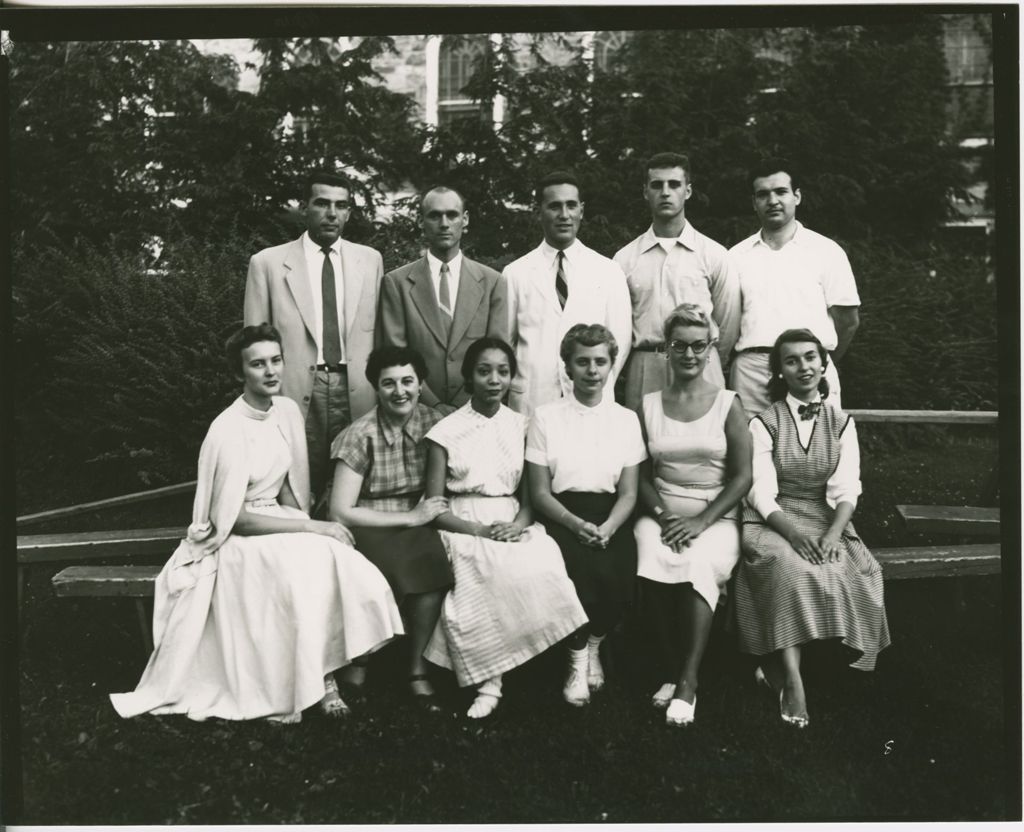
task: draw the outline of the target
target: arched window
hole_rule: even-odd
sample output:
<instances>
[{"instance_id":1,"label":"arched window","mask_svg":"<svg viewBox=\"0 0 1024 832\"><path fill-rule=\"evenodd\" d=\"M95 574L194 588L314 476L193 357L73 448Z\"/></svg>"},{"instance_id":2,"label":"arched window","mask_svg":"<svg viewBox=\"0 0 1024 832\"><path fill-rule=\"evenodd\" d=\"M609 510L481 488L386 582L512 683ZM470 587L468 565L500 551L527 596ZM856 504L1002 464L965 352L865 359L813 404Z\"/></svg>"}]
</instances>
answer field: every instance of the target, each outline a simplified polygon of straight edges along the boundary
<instances>
[{"instance_id":1,"label":"arched window","mask_svg":"<svg viewBox=\"0 0 1024 832\"><path fill-rule=\"evenodd\" d=\"M438 123L442 126L459 120L491 117L490 103L474 101L464 88L470 82L479 59L489 51L489 39L487 35L447 35L441 40L438 71Z\"/></svg>"},{"instance_id":2,"label":"arched window","mask_svg":"<svg viewBox=\"0 0 1024 832\"><path fill-rule=\"evenodd\" d=\"M595 33L593 42L594 56L594 67L601 72L606 72L614 70L615 54L630 38L630 32L622 31L604 31Z\"/></svg>"}]
</instances>

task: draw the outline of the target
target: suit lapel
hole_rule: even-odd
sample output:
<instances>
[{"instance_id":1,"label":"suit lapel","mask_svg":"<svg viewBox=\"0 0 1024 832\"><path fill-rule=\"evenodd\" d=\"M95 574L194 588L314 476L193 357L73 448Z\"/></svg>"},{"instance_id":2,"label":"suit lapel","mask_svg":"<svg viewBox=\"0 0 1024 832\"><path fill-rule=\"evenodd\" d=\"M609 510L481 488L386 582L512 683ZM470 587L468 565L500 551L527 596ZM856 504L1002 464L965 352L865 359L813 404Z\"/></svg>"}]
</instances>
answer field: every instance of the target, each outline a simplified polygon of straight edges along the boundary
<instances>
[{"instance_id":1,"label":"suit lapel","mask_svg":"<svg viewBox=\"0 0 1024 832\"><path fill-rule=\"evenodd\" d=\"M320 342L321 335L316 330L315 309L308 276L304 249L300 238L292 243L287 250L283 263L285 280L291 292L300 315L307 329L316 343Z\"/></svg>"},{"instance_id":2,"label":"suit lapel","mask_svg":"<svg viewBox=\"0 0 1024 832\"><path fill-rule=\"evenodd\" d=\"M459 283L449 341L450 344L457 344L462 338L476 314L484 295L483 275L475 263L463 256L460 274Z\"/></svg>"},{"instance_id":3,"label":"suit lapel","mask_svg":"<svg viewBox=\"0 0 1024 832\"><path fill-rule=\"evenodd\" d=\"M364 277L363 263L358 251L342 239L340 254L342 266L344 291L344 309L346 340L347 344L357 315Z\"/></svg>"},{"instance_id":4,"label":"suit lapel","mask_svg":"<svg viewBox=\"0 0 1024 832\"><path fill-rule=\"evenodd\" d=\"M410 294L412 300L428 329L442 347L447 347L447 341L444 335L444 329L440 319L440 312L436 298L426 258L416 262L415 268L411 270L407 278L413 284ZM457 299L457 305L461 300L461 286L460 295Z\"/></svg>"}]
</instances>

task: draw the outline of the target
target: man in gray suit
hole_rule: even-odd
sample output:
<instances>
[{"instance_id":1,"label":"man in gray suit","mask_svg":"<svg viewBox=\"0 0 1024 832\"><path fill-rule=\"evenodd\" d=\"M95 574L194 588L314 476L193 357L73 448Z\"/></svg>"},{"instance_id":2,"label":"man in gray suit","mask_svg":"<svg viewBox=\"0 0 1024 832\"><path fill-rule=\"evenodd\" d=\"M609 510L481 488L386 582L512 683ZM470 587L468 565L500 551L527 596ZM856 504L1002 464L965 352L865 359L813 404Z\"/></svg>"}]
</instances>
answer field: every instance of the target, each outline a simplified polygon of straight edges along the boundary
<instances>
[{"instance_id":1,"label":"man in gray suit","mask_svg":"<svg viewBox=\"0 0 1024 832\"><path fill-rule=\"evenodd\" d=\"M307 178L305 197L306 230L297 240L260 251L250 259L244 299L244 323L249 326L269 322L281 332L285 367L282 379L282 393L298 403L305 418L312 494L318 500L323 494L331 468L329 454L333 438L354 419L369 411L375 403L375 392L365 378L366 360L374 345L374 328L382 269L382 256L374 249L340 239L350 211L352 186L348 179L335 173L320 171Z\"/></svg>"},{"instance_id":2,"label":"man in gray suit","mask_svg":"<svg viewBox=\"0 0 1024 832\"><path fill-rule=\"evenodd\" d=\"M428 249L424 257L384 275L380 300L381 336L385 343L413 348L423 355L428 369L427 379L421 390L421 402L446 414L468 401L461 374L461 364L469 344L486 335L507 340L507 292L504 278L497 272L464 256L460 248L462 235L470 222L462 196L457 191L441 186L428 191L421 201L420 224Z\"/></svg>"}]
</instances>

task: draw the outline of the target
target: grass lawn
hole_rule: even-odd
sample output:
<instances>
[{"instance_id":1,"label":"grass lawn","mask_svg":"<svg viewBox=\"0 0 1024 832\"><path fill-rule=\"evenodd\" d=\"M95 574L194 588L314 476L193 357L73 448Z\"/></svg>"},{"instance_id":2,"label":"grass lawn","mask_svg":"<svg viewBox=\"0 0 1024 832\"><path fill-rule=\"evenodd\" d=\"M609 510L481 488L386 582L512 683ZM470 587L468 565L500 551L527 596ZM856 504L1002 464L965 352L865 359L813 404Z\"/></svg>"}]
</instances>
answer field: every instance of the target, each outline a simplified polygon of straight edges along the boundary
<instances>
[{"instance_id":1,"label":"grass lawn","mask_svg":"<svg viewBox=\"0 0 1024 832\"><path fill-rule=\"evenodd\" d=\"M694 727L670 730L647 702L656 685L640 615L609 645L608 686L587 709L571 709L560 700L564 656L554 649L507 676L504 701L492 719L481 725L460 717L470 697L442 673L439 687L452 713L428 718L409 706L400 683L400 649L388 647L373 661L367 699L345 723L330 722L311 711L300 726L275 726L264 723L192 723L182 717L119 719L105 694L133 688L145 663L130 602L104 599L55 599L47 582L54 569L35 569L27 589L20 657L21 735L24 812L17 822L28 824L482 822L632 822L779 820L999 820L1019 813L1019 783L1009 782L1007 757L1019 754L1018 737L1007 738L1003 712L1020 704L1004 698L1002 583L998 576L889 582L885 589L893 642L871 675L847 669L829 650L809 651L805 669L812 724L800 733L780 723L776 704L752 682L752 662L736 652L730 634L717 626L705 661ZM872 547L912 543L896 525L895 502L977 503L995 454L994 443L978 438L937 447L925 443L892 454L883 440L863 436L865 494L856 523ZM66 522L65 528L186 524L187 501Z\"/></svg>"}]
</instances>

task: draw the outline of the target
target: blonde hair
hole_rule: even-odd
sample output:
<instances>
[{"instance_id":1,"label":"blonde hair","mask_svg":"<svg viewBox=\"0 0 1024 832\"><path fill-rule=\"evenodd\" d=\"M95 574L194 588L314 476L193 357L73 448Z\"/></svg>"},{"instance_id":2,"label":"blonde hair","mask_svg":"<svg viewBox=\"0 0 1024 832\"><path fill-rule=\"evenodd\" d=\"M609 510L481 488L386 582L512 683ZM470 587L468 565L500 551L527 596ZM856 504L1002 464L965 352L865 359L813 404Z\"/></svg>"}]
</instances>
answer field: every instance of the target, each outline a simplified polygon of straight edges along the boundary
<instances>
[{"instance_id":1,"label":"blonde hair","mask_svg":"<svg viewBox=\"0 0 1024 832\"><path fill-rule=\"evenodd\" d=\"M707 328L710 337L712 328L710 319L702 307L693 303L682 303L673 310L666 319L663 326L663 334L666 342L670 339L672 330L678 326L693 326Z\"/></svg>"}]
</instances>

